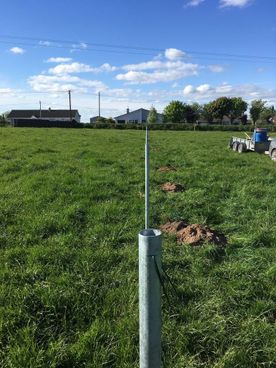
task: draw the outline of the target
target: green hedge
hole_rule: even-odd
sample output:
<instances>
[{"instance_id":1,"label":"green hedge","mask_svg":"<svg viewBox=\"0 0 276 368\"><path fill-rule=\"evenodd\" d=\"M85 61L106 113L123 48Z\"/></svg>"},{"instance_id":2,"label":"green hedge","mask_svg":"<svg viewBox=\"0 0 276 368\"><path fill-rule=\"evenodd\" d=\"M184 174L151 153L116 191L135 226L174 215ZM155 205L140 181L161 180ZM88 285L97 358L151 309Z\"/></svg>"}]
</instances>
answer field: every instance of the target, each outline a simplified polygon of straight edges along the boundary
<instances>
[{"instance_id":1,"label":"green hedge","mask_svg":"<svg viewBox=\"0 0 276 368\"><path fill-rule=\"evenodd\" d=\"M157 124L150 124L149 127L150 130L163 130L186 131L194 131L192 130L201 131L253 131L254 127L251 125L220 125L216 124L200 125L194 127L194 124L180 123L177 124L167 123ZM113 124L101 123L97 124L90 124L85 127L92 129L119 129L123 130L126 129L141 130L145 129L145 124ZM271 132L276 132L276 126L271 125L269 126L261 126L267 128Z\"/></svg>"}]
</instances>

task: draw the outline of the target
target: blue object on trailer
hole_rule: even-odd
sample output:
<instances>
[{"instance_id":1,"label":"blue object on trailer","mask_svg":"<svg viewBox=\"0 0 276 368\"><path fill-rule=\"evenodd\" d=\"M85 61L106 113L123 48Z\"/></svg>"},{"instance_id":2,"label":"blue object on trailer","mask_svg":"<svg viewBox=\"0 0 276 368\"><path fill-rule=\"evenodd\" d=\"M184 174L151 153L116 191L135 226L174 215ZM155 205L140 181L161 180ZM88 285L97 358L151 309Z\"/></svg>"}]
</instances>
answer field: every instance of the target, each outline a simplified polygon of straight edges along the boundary
<instances>
[{"instance_id":1,"label":"blue object on trailer","mask_svg":"<svg viewBox=\"0 0 276 368\"><path fill-rule=\"evenodd\" d=\"M269 149L271 140L269 140L268 133L267 129L263 128L256 128L253 133L251 137L246 134L247 138L243 138L233 137L230 140L229 145L234 151L238 151L240 153L248 151L254 151L258 153L263 153L270 150Z\"/></svg>"},{"instance_id":2,"label":"blue object on trailer","mask_svg":"<svg viewBox=\"0 0 276 368\"><path fill-rule=\"evenodd\" d=\"M252 140L256 142L256 143L260 143L267 142L268 140L268 132L266 128L256 128L254 131L252 138Z\"/></svg>"}]
</instances>

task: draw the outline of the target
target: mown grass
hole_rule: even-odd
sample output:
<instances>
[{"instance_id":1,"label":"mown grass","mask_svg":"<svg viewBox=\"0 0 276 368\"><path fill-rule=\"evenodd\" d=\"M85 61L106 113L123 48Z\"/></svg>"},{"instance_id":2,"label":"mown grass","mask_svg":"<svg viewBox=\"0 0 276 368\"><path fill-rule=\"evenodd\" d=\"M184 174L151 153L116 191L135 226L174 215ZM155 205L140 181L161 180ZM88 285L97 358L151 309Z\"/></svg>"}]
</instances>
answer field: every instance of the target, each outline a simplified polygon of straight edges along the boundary
<instances>
[{"instance_id":1,"label":"mown grass","mask_svg":"<svg viewBox=\"0 0 276 368\"><path fill-rule=\"evenodd\" d=\"M137 233L143 228L144 132L129 131L40 129L2 129L0 133L0 366L4 368L41 367L138 367L138 270ZM276 217L276 165L266 156L251 153L239 155L226 148L231 133L213 132L165 132L151 132L151 224L156 227L170 219L205 224L224 233L229 239L228 247L221 249L210 245L195 248L176 244L174 237L165 236L163 251L163 264L177 288L177 296L169 284L166 291L170 299L163 298L163 352L164 367L173 368L231 368L276 367L276 331L275 327L276 307ZM172 181L185 185L186 192L165 195L159 185L167 181ZM157 172L158 166L174 165L178 171L166 173Z\"/></svg>"}]
</instances>

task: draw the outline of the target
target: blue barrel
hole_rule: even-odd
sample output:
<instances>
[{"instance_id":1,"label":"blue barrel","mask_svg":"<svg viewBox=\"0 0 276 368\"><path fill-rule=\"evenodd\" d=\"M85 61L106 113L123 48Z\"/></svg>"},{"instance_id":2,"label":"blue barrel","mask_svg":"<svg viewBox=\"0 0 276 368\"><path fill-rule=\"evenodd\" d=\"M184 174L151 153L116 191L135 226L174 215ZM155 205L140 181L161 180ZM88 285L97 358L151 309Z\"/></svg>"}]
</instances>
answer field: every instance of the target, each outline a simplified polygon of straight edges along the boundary
<instances>
[{"instance_id":1,"label":"blue barrel","mask_svg":"<svg viewBox=\"0 0 276 368\"><path fill-rule=\"evenodd\" d=\"M267 142L268 138L268 133L266 128L256 128L254 131L253 135L253 139L256 143Z\"/></svg>"}]
</instances>

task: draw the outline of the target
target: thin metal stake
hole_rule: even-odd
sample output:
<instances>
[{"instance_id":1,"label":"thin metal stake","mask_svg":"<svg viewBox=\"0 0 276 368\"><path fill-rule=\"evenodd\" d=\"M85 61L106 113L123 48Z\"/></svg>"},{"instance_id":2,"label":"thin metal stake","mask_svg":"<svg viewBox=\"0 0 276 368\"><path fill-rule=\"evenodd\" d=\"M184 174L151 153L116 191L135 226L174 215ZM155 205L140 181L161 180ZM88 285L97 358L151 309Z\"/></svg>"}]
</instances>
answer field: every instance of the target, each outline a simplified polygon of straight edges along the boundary
<instances>
[{"instance_id":1,"label":"thin metal stake","mask_svg":"<svg viewBox=\"0 0 276 368\"><path fill-rule=\"evenodd\" d=\"M161 269L161 257L162 237L161 230L151 229L149 223L149 175L150 171L149 162L149 136L148 127L146 124L145 155L145 229L139 233L139 333L140 359L139 368L161 368L161 294L160 289L161 287L159 273L157 270Z\"/></svg>"},{"instance_id":2,"label":"thin metal stake","mask_svg":"<svg viewBox=\"0 0 276 368\"><path fill-rule=\"evenodd\" d=\"M149 142L148 127L146 124L146 130L145 149L145 229L149 229L149 173L150 169L149 164Z\"/></svg>"}]
</instances>

